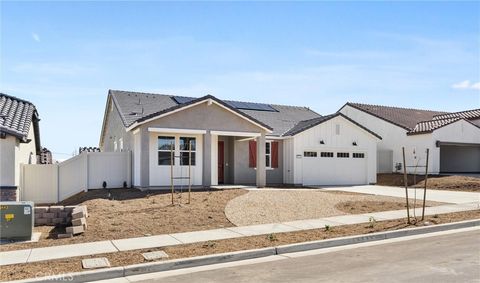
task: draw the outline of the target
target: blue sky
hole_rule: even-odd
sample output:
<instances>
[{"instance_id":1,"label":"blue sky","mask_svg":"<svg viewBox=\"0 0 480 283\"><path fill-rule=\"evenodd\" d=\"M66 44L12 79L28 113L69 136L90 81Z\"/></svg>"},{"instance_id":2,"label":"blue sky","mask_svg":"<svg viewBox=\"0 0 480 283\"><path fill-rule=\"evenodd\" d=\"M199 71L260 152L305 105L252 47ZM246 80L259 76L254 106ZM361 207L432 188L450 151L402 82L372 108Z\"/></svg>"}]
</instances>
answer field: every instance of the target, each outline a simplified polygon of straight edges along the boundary
<instances>
[{"instance_id":1,"label":"blue sky","mask_svg":"<svg viewBox=\"0 0 480 283\"><path fill-rule=\"evenodd\" d=\"M42 145L52 150L58 158L64 159L80 146L94 146L98 143L108 89L129 90L195 96L210 94L227 99L308 106L322 115L334 112L348 101L452 111L480 108L480 3L476 2L341 2L248 2L22 2L9 2L1 1L0 91L35 102L42 119L41 124Z\"/></svg>"}]
</instances>

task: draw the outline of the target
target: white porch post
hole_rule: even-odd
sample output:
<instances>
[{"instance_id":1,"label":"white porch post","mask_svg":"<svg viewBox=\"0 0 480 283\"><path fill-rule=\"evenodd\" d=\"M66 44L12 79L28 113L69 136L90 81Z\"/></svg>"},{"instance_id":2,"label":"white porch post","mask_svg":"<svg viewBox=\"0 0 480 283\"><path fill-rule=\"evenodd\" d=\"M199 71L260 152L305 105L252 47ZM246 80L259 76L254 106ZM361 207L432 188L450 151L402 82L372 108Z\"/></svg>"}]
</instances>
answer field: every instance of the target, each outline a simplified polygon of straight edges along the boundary
<instances>
[{"instance_id":1,"label":"white porch post","mask_svg":"<svg viewBox=\"0 0 480 283\"><path fill-rule=\"evenodd\" d=\"M257 166L256 175L256 183L257 187L261 188L266 186L266 172L265 155L266 151L265 144L266 142L265 133L261 133L261 135L256 139L257 149L256 168Z\"/></svg>"},{"instance_id":2,"label":"white porch post","mask_svg":"<svg viewBox=\"0 0 480 283\"><path fill-rule=\"evenodd\" d=\"M204 134L203 145L203 186L208 187L218 184L218 148L218 136L211 133L212 132L208 132Z\"/></svg>"}]
</instances>

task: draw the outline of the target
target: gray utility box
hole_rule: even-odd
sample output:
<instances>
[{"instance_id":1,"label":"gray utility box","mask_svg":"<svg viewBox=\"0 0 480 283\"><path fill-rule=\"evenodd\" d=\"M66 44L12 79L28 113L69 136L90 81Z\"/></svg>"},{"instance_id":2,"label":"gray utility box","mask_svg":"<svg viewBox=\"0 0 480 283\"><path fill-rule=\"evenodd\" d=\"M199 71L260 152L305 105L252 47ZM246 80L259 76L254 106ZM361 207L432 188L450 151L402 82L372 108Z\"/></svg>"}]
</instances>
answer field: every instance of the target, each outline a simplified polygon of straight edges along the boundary
<instances>
[{"instance_id":1,"label":"gray utility box","mask_svg":"<svg viewBox=\"0 0 480 283\"><path fill-rule=\"evenodd\" d=\"M30 240L32 236L33 231L34 219L34 202L24 202L0 202L0 229L0 239L17 240Z\"/></svg>"}]
</instances>

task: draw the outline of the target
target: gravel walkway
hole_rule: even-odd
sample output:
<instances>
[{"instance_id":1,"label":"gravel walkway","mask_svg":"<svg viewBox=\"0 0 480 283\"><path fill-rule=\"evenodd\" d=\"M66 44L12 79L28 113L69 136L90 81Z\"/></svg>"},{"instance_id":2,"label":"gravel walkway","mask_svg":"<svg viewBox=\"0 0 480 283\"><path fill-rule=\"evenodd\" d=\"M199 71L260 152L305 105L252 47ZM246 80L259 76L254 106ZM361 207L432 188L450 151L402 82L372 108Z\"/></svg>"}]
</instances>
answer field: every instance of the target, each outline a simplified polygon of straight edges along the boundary
<instances>
[{"instance_id":1,"label":"gravel walkway","mask_svg":"<svg viewBox=\"0 0 480 283\"><path fill-rule=\"evenodd\" d=\"M261 224L282 222L306 219L311 219L348 214L334 208L336 204L349 201L367 201L404 202L404 199L392 197L355 194L340 192L326 192L315 190L270 190L266 191L258 190L253 190L248 193L235 198L229 201L225 208L225 212L226 216L234 225L239 226ZM427 202L427 205L437 205L440 203Z\"/></svg>"}]
</instances>

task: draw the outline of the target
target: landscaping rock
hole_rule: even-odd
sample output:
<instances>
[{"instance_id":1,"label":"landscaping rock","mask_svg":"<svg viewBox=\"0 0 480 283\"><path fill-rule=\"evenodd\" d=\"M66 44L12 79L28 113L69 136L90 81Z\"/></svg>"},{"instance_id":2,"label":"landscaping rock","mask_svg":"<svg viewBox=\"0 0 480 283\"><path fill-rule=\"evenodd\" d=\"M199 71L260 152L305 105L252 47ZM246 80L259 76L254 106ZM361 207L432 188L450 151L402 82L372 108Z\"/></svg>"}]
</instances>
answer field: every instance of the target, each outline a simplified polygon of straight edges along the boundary
<instances>
[{"instance_id":1,"label":"landscaping rock","mask_svg":"<svg viewBox=\"0 0 480 283\"><path fill-rule=\"evenodd\" d=\"M44 225L48 223L48 222L46 218L38 218L37 220L37 217L34 221L34 225Z\"/></svg>"},{"instance_id":2,"label":"landscaping rock","mask_svg":"<svg viewBox=\"0 0 480 283\"><path fill-rule=\"evenodd\" d=\"M58 239L69 238L73 237L73 234L69 233L64 233L66 234L58 234L57 237Z\"/></svg>"},{"instance_id":3,"label":"landscaping rock","mask_svg":"<svg viewBox=\"0 0 480 283\"><path fill-rule=\"evenodd\" d=\"M64 206L50 206L49 211L49 212L54 213L63 212L64 208Z\"/></svg>"},{"instance_id":4,"label":"landscaping rock","mask_svg":"<svg viewBox=\"0 0 480 283\"><path fill-rule=\"evenodd\" d=\"M73 226L81 226L86 224L86 222L85 218L81 218L77 219L73 219L71 222Z\"/></svg>"},{"instance_id":5,"label":"landscaping rock","mask_svg":"<svg viewBox=\"0 0 480 283\"><path fill-rule=\"evenodd\" d=\"M97 258L83 259L82 262L82 267L85 269L90 269L99 268L110 267L110 264L107 258L103 257L104 258Z\"/></svg>"},{"instance_id":6,"label":"landscaping rock","mask_svg":"<svg viewBox=\"0 0 480 283\"><path fill-rule=\"evenodd\" d=\"M44 213L43 212L42 217L47 219L51 219L55 218L56 214L55 216L55 213L46 212L48 213Z\"/></svg>"},{"instance_id":7,"label":"landscaping rock","mask_svg":"<svg viewBox=\"0 0 480 283\"><path fill-rule=\"evenodd\" d=\"M85 213L83 211L79 211L75 212L75 210L74 210L71 215L72 221L75 219L85 218L83 217L85 217Z\"/></svg>"},{"instance_id":8,"label":"landscaping rock","mask_svg":"<svg viewBox=\"0 0 480 283\"><path fill-rule=\"evenodd\" d=\"M150 261L160 259L168 258L168 254L167 254L163 251L156 251L152 252L142 253L142 255L145 259L146 260Z\"/></svg>"},{"instance_id":9,"label":"landscaping rock","mask_svg":"<svg viewBox=\"0 0 480 283\"><path fill-rule=\"evenodd\" d=\"M63 218L53 218L52 221L53 224L60 224L65 223L65 219Z\"/></svg>"},{"instance_id":10,"label":"landscaping rock","mask_svg":"<svg viewBox=\"0 0 480 283\"><path fill-rule=\"evenodd\" d=\"M84 232L85 230L83 225L81 226L75 226L67 227L66 230L67 233L72 233L70 234L76 235Z\"/></svg>"},{"instance_id":11,"label":"landscaping rock","mask_svg":"<svg viewBox=\"0 0 480 283\"><path fill-rule=\"evenodd\" d=\"M34 209L35 215L40 214L47 213L48 211L48 207L35 207Z\"/></svg>"}]
</instances>

